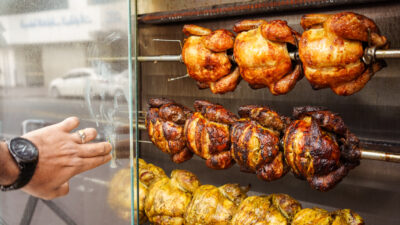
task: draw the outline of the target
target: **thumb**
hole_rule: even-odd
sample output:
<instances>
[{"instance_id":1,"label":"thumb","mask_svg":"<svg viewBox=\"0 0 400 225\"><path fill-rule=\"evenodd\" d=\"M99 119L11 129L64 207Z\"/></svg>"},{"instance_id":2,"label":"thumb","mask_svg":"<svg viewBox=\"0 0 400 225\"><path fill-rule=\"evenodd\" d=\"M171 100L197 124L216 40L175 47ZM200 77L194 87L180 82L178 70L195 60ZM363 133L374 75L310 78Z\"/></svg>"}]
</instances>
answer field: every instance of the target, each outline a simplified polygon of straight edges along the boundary
<instances>
[{"instance_id":1,"label":"thumb","mask_svg":"<svg viewBox=\"0 0 400 225\"><path fill-rule=\"evenodd\" d=\"M67 118L63 121L54 125L56 126L62 130L68 132L70 132L79 126L80 123L79 118L75 117L71 117Z\"/></svg>"}]
</instances>

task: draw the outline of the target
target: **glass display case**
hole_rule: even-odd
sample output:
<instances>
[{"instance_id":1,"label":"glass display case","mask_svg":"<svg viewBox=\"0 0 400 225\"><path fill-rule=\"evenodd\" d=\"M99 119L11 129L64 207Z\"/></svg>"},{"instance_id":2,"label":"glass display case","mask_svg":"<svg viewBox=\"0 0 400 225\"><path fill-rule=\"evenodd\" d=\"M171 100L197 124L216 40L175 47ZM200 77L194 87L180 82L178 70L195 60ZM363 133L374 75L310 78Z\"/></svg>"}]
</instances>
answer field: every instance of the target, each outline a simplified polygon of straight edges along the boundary
<instances>
[{"instance_id":1,"label":"glass display case","mask_svg":"<svg viewBox=\"0 0 400 225\"><path fill-rule=\"evenodd\" d=\"M329 89L314 90L305 77L287 94L275 96L267 88L253 89L242 79L233 92L214 94L208 89L200 88L194 79L190 78L182 55L183 45L188 37L181 31L186 24L201 26L211 30L226 29L236 36L233 26L242 20L284 20L295 31L302 34L301 19L304 14L331 14L351 11L371 18L390 42L390 49L400 49L400 38L396 35L400 30L400 4L395 1L361 0L248 1L228 0L215 1L153 0L37 0L33 1L3 0L0 4L0 134L4 141L33 130L56 123L70 116L80 117L79 129L92 126L99 132L94 142L107 141L113 145L111 162L70 179L70 190L67 196L48 201L35 198L20 191L0 192L0 224L151 224L146 218L150 213L157 216L144 196L155 186L170 185L168 178L174 170L186 170L196 175L190 184L181 186L174 194L182 192L190 197L199 184L219 186L227 184L236 184L250 196L263 196L275 193L284 193L294 198L305 208L319 207L332 212L339 209L351 209L362 217L366 224L399 224L400 196L400 163L365 159L331 190L324 192L313 190L306 181L297 178L290 172L280 179L267 182L250 173L243 172L237 164L225 169L215 170L206 166L205 160L195 155L189 161L184 154L175 158L163 153L159 148L171 148L168 143L155 144L156 140L149 137L149 115L151 106L167 104L172 102L150 102L151 98L166 98L182 105L177 106L182 112L193 111L196 99L220 104L235 115L242 105L262 105L270 107L280 114L290 117L295 106L323 106L340 115L347 126L360 140L362 150L385 152L388 160L397 158L400 152L399 119L400 112L398 84L400 79L399 53L387 51L385 68L375 74L362 90L350 96L338 96ZM174 117L178 132L186 132L185 123ZM293 45L289 49L293 61L300 60ZM226 54L234 61L233 50L229 49ZM191 154L180 145L179 153Z\"/></svg>"},{"instance_id":2,"label":"glass display case","mask_svg":"<svg viewBox=\"0 0 400 225\"><path fill-rule=\"evenodd\" d=\"M1 95L0 126L1 137L6 140L36 129L59 122L70 116L76 116L81 120L78 129L93 127L99 132L94 142L109 141L112 145L113 160L105 165L78 175L70 180L70 190L67 196L49 201L39 200L20 191L4 192L0 193L0 224L130 224L130 216L125 220L119 218L117 212L110 207L108 196L111 178L122 168L129 168L130 136L135 137L134 131L129 133L129 112L134 112L134 101L131 101L130 90L134 85L129 67L133 63L127 59L131 55L129 44L130 37L129 2L124 0L48 0L22 1L6 0L0 2L0 91ZM128 199L128 210L130 215L130 199Z\"/></svg>"}]
</instances>

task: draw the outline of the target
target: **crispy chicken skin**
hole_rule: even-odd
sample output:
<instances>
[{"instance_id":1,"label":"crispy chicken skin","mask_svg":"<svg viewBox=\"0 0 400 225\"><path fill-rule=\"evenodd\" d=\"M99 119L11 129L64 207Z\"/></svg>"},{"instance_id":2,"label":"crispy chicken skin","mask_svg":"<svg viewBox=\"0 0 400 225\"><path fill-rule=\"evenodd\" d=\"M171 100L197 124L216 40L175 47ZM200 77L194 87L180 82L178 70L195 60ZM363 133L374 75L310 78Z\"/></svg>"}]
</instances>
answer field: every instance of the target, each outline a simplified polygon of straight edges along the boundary
<instances>
[{"instance_id":1,"label":"crispy chicken skin","mask_svg":"<svg viewBox=\"0 0 400 225\"><path fill-rule=\"evenodd\" d=\"M222 106L217 104L202 100L198 100L194 102L195 112L187 120L185 125L184 132L187 142L188 148L195 154L206 160L206 165L211 168L216 169L225 169L230 167L233 163L232 157L230 151L230 125L237 120L237 117Z\"/></svg>"},{"instance_id":2,"label":"crispy chicken skin","mask_svg":"<svg viewBox=\"0 0 400 225\"><path fill-rule=\"evenodd\" d=\"M160 149L171 156L172 161L176 163L180 163L190 159L193 155L186 146L186 140L184 134L184 125L188 116L191 112L191 110L170 100L161 98L154 98L149 100L149 108L147 112L145 124L151 141Z\"/></svg>"},{"instance_id":3,"label":"crispy chicken skin","mask_svg":"<svg viewBox=\"0 0 400 225\"><path fill-rule=\"evenodd\" d=\"M293 117L296 118L286 129L283 141L285 157L286 161L295 175L308 181L312 188L322 191L326 191L332 188L346 176L349 170L359 165L361 153L359 149L359 141L356 136L349 131L345 125L341 117L320 107L307 107L298 107L294 109Z\"/></svg>"},{"instance_id":4,"label":"crispy chicken skin","mask_svg":"<svg viewBox=\"0 0 400 225\"><path fill-rule=\"evenodd\" d=\"M349 209L343 209L330 213L324 209L316 208L306 208L308 209L303 209L295 215L292 225L363 225L365 224L362 218L356 213Z\"/></svg>"},{"instance_id":5,"label":"crispy chicken skin","mask_svg":"<svg viewBox=\"0 0 400 225\"><path fill-rule=\"evenodd\" d=\"M332 213L332 218L333 216L334 220L332 223L332 225L363 225L365 224L361 216L353 211L349 209L341 209Z\"/></svg>"},{"instance_id":6,"label":"crispy chicken skin","mask_svg":"<svg viewBox=\"0 0 400 225\"><path fill-rule=\"evenodd\" d=\"M111 208L116 211L118 216L126 220L130 220L131 216L131 183L130 168L125 168L118 171L113 177L109 185L108 202ZM139 158L139 222L143 223L147 221L147 218L144 211L144 204L146 196L148 191L148 187L153 183L167 176L161 168L147 163L143 160ZM137 219L136 210L138 206L136 200L134 204L135 220ZM135 184L134 189L134 194L138 193L137 192L137 188Z\"/></svg>"},{"instance_id":7,"label":"crispy chicken skin","mask_svg":"<svg viewBox=\"0 0 400 225\"><path fill-rule=\"evenodd\" d=\"M171 179L166 177L154 183L149 187L144 206L146 215L151 223L157 225L184 225L184 216L187 208L192 199L193 192L200 186L200 182L195 175L188 171L180 170L174 170L171 174Z\"/></svg>"},{"instance_id":8,"label":"crispy chicken skin","mask_svg":"<svg viewBox=\"0 0 400 225\"><path fill-rule=\"evenodd\" d=\"M285 225L290 224L295 214L302 208L300 203L286 194L273 194L268 196L255 196L247 197L240 205L237 211L232 220L231 225Z\"/></svg>"},{"instance_id":9,"label":"crispy chicken skin","mask_svg":"<svg viewBox=\"0 0 400 225\"><path fill-rule=\"evenodd\" d=\"M285 21L277 20L268 22L264 20L245 20L235 24L234 31L239 33L235 39L234 50L234 57L240 69L240 73L243 79L247 81L253 89L268 87L271 93L275 95L285 94L295 87L296 82L302 78L301 66L297 65L293 66L289 54L287 47L287 43L292 45L296 45L299 38L299 34L290 28Z\"/></svg>"},{"instance_id":10,"label":"crispy chicken skin","mask_svg":"<svg viewBox=\"0 0 400 225\"><path fill-rule=\"evenodd\" d=\"M184 33L189 36L185 41L182 51L182 59L186 66L189 76L198 81L199 88L209 88L214 93L222 94L234 90L239 82L240 78L238 69L232 70L232 65L226 52L229 49L233 48L234 40L234 35L230 32L223 29L212 31L209 29L194 25L184 25L183 30Z\"/></svg>"},{"instance_id":11,"label":"crispy chicken skin","mask_svg":"<svg viewBox=\"0 0 400 225\"><path fill-rule=\"evenodd\" d=\"M378 71L386 65L384 61L378 60L369 66L365 65L361 59L364 53L363 44L365 45L368 41L370 32L371 45L380 48L388 48L388 42L386 37L380 35L379 29L371 19L361 15L349 12L345 12L331 15L319 14L311 14L303 16L301 20L301 25L305 30L301 37L299 45L299 55L303 65L303 69L306 77L314 89L330 88L338 95L351 95L361 90L371 78L374 73Z\"/></svg>"},{"instance_id":12,"label":"crispy chicken skin","mask_svg":"<svg viewBox=\"0 0 400 225\"><path fill-rule=\"evenodd\" d=\"M332 218L329 212L323 209L317 208L308 208L300 210L296 215L295 215L293 220L292 225L331 225L332 221Z\"/></svg>"},{"instance_id":13,"label":"crispy chicken skin","mask_svg":"<svg viewBox=\"0 0 400 225\"><path fill-rule=\"evenodd\" d=\"M244 172L256 173L259 178L268 181L279 179L287 173L288 168L283 157L283 153L280 148L280 137L286 125L287 119L278 115L276 112L265 106L249 105L239 107L239 114L242 118L234 123L231 129L231 153L233 158Z\"/></svg>"},{"instance_id":14,"label":"crispy chicken skin","mask_svg":"<svg viewBox=\"0 0 400 225\"><path fill-rule=\"evenodd\" d=\"M236 212L237 208L243 200L247 197L245 193L249 190L240 188L238 184L227 184L222 186L218 187L211 185L203 185L198 188L194 193L193 198L187 209L185 216L185 220L186 224L197 225L229 225L232 218Z\"/></svg>"}]
</instances>

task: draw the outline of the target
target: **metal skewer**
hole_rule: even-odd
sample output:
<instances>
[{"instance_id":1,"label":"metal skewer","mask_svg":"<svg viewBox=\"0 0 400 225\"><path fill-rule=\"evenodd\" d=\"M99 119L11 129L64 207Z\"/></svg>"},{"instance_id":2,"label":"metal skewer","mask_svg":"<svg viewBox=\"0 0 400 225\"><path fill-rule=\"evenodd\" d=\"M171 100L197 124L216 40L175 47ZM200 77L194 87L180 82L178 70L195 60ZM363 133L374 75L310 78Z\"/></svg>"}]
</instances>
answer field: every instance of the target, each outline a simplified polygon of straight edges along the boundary
<instances>
[{"instance_id":1,"label":"metal skewer","mask_svg":"<svg viewBox=\"0 0 400 225\"><path fill-rule=\"evenodd\" d=\"M375 58L378 59L383 59L396 58L400 58L400 49L396 49L380 50L379 49L375 51Z\"/></svg>"},{"instance_id":2,"label":"metal skewer","mask_svg":"<svg viewBox=\"0 0 400 225\"><path fill-rule=\"evenodd\" d=\"M382 161L395 162L400 163L400 154L398 154L388 153L371 150L367 150L363 149L362 151L361 149L361 158L364 159L377 160Z\"/></svg>"},{"instance_id":3,"label":"metal skewer","mask_svg":"<svg viewBox=\"0 0 400 225\"><path fill-rule=\"evenodd\" d=\"M367 54L377 59L383 59L400 58L400 49L376 50L372 50L372 48L367 48L368 49L365 49L366 54ZM138 56L138 61L142 62L155 61L155 62L160 61L174 61L183 62L182 60L182 56L180 55L162 55L158 56ZM290 52L289 55L292 60L299 60L298 52ZM234 59L233 55L229 55L229 58L233 61L235 60Z\"/></svg>"},{"instance_id":4,"label":"metal skewer","mask_svg":"<svg viewBox=\"0 0 400 225\"><path fill-rule=\"evenodd\" d=\"M362 149L361 152L361 159L365 159L383 161L400 163L400 154L391 153L381 152L379 151ZM146 129L145 125L140 123L139 122L139 127L142 129ZM140 141L138 142L147 143L152 143L149 141Z\"/></svg>"},{"instance_id":5,"label":"metal skewer","mask_svg":"<svg viewBox=\"0 0 400 225\"><path fill-rule=\"evenodd\" d=\"M187 75L186 73L185 75L177 77L168 78L167 82L168 81L172 81L181 79L189 77L188 73Z\"/></svg>"}]
</instances>

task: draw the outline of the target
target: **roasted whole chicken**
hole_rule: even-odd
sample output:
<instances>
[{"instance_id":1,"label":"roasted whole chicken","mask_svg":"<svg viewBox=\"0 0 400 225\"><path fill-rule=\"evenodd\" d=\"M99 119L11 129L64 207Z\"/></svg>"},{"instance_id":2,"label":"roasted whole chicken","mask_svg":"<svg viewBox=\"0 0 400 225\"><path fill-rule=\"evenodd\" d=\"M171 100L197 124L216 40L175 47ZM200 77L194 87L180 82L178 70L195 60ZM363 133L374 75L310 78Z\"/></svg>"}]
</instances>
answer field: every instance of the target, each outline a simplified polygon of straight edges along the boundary
<instances>
[{"instance_id":1,"label":"roasted whole chicken","mask_svg":"<svg viewBox=\"0 0 400 225\"><path fill-rule=\"evenodd\" d=\"M288 43L297 47L297 42L300 36L297 32L290 28L285 21L277 20L268 22L264 20L244 20L234 25L234 31L238 34L235 40L234 47L234 56L240 70L240 74L243 79L249 83L250 87L255 89L268 87L271 93L275 95L285 94L295 87L296 82L302 78L302 73L300 64L294 66L290 58L287 46Z\"/></svg>"},{"instance_id":2,"label":"roasted whole chicken","mask_svg":"<svg viewBox=\"0 0 400 225\"><path fill-rule=\"evenodd\" d=\"M279 116L276 112L265 106L247 105L239 108L239 114L241 119L234 123L231 129L231 153L233 158L240 167L242 171L247 172L256 173L258 177L264 180L269 181L275 180L280 178L286 174L288 170L286 163L283 156L283 152L280 148L280 138L283 133L284 129L289 121L289 119L284 117Z\"/></svg>"},{"instance_id":3,"label":"roasted whole chicken","mask_svg":"<svg viewBox=\"0 0 400 225\"><path fill-rule=\"evenodd\" d=\"M291 222L296 213L302 209L301 204L297 201L289 196L285 194L273 194L268 196L251 196L245 199L241 204L232 220L231 225L286 225L291 224Z\"/></svg>"},{"instance_id":4,"label":"roasted whole chicken","mask_svg":"<svg viewBox=\"0 0 400 225\"><path fill-rule=\"evenodd\" d=\"M186 210L191 202L193 193L200 186L200 182L195 175L188 171L180 170L174 170L171 174L171 180L167 177L157 181L149 187L144 206L147 217L152 224L161 225L180 225L184 224L184 217Z\"/></svg>"},{"instance_id":5,"label":"roasted whole chicken","mask_svg":"<svg viewBox=\"0 0 400 225\"><path fill-rule=\"evenodd\" d=\"M356 213L349 209L343 209L330 213L324 209L316 208L307 208L300 211L295 215L293 220L292 225L363 225L365 224L363 220L360 215Z\"/></svg>"},{"instance_id":6,"label":"roasted whole chicken","mask_svg":"<svg viewBox=\"0 0 400 225\"><path fill-rule=\"evenodd\" d=\"M232 65L227 54L227 50L233 48L234 40L234 35L230 32L223 29L212 31L209 29L195 25L185 25L183 28L183 32L189 36L185 41L182 51L182 58L187 68L188 75L197 81L199 88L207 88L209 87L212 92L221 94L226 92L233 91L236 87L240 79L239 70L237 69L232 69Z\"/></svg>"},{"instance_id":7,"label":"roasted whole chicken","mask_svg":"<svg viewBox=\"0 0 400 225\"><path fill-rule=\"evenodd\" d=\"M127 220L131 220L131 183L130 168L125 168L118 171L113 177L109 185L108 202L110 206L117 214L121 218ZM144 205L146 196L148 191L148 187L153 183L163 178L167 177L162 169L152 164L148 164L143 160L139 158L139 220L141 224L147 221L147 218L144 211ZM137 214L136 216L138 206L135 200L134 206L135 220L137 219ZM136 184L133 189L136 196L137 190Z\"/></svg>"},{"instance_id":8,"label":"roasted whole chicken","mask_svg":"<svg viewBox=\"0 0 400 225\"><path fill-rule=\"evenodd\" d=\"M145 124L151 141L160 149L171 156L172 161L176 163L180 163L190 159L193 154L186 146L186 140L184 134L184 125L191 112L191 110L181 105L174 102L174 101L162 98L154 98L149 100L149 108L147 112Z\"/></svg>"},{"instance_id":9,"label":"roasted whole chicken","mask_svg":"<svg viewBox=\"0 0 400 225\"><path fill-rule=\"evenodd\" d=\"M185 223L193 225L212 225L216 224L223 225L229 225L232 218L236 212L237 208L243 200L247 197L246 193L248 190L248 188L244 189L237 184L226 184L218 188L212 185L203 185L198 188L193 194L193 198L187 209L185 216Z\"/></svg>"},{"instance_id":10,"label":"roasted whole chicken","mask_svg":"<svg viewBox=\"0 0 400 225\"><path fill-rule=\"evenodd\" d=\"M301 209L301 204L287 194L272 194L268 196L246 196L250 186L244 188L236 184L227 184L217 187L210 185L200 185L199 181L195 175L188 171L182 170L174 170L171 174L171 179L167 177L162 169L139 159L139 224L144 224L148 219L152 225L181 225L185 224L196 225L283 225L288 224L299 225L308 224L317 225L321 224L336 225L364 225L363 219L357 214L349 209L343 209L332 212L317 208L309 209ZM122 218L130 221L131 206L130 168L118 170L111 181L109 187L108 201L111 208ZM134 205L135 219L137 219L136 211L138 206L136 201ZM133 191L136 196L137 190L135 185Z\"/></svg>"},{"instance_id":11,"label":"roasted whole chicken","mask_svg":"<svg viewBox=\"0 0 400 225\"><path fill-rule=\"evenodd\" d=\"M202 100L198 100L194 102L195 112L187 119L184 131L188 147L192 152L206 160L206 165L211 168L216 169L225 169L230 167L233 163L233 162L230 150L230 126L238 119L235 115L224 108L223 106Z\"/></svg>"},{"instance_id":12,"label":"roasted whole chicken","mask_svg":"<svg viewBox=\"0 0 400 225\"><path fill-rule=\"evenodd\" d=\"M346 176L349 170L359 165L361 153L358 138L348 130L341 117L323 108L306 106L307 107L298 107L294 109L293 117L296 119L287 127L283 141L286 161L295 175L308 181L312 188L322 191L326 191L332 188Z\"/></svg>"},{"instance_id":13,"label":"roasted whole chicken","mask_svg":"<svg viewBox=\"0 0 400 225\"><path fill-rule=\"evenodd\" d=\"M331 88L337 95L351 95L361 90L371 78L374 73L378 71L386 65L384 61L378 60L369 65L365 65L361 59L364 53L364 46L369 42L370 45L378 48L388 48L388 42L386 37L380 35L380 31L374 22L370 19L361 15L349 12L344 12L332 15L320 14L311 14L303 16L301 20L301 24L305 31L302 35L299 45L299 55L303 65L303 69L306 77L314 89Z\"/></svg>"}]
</instances>

